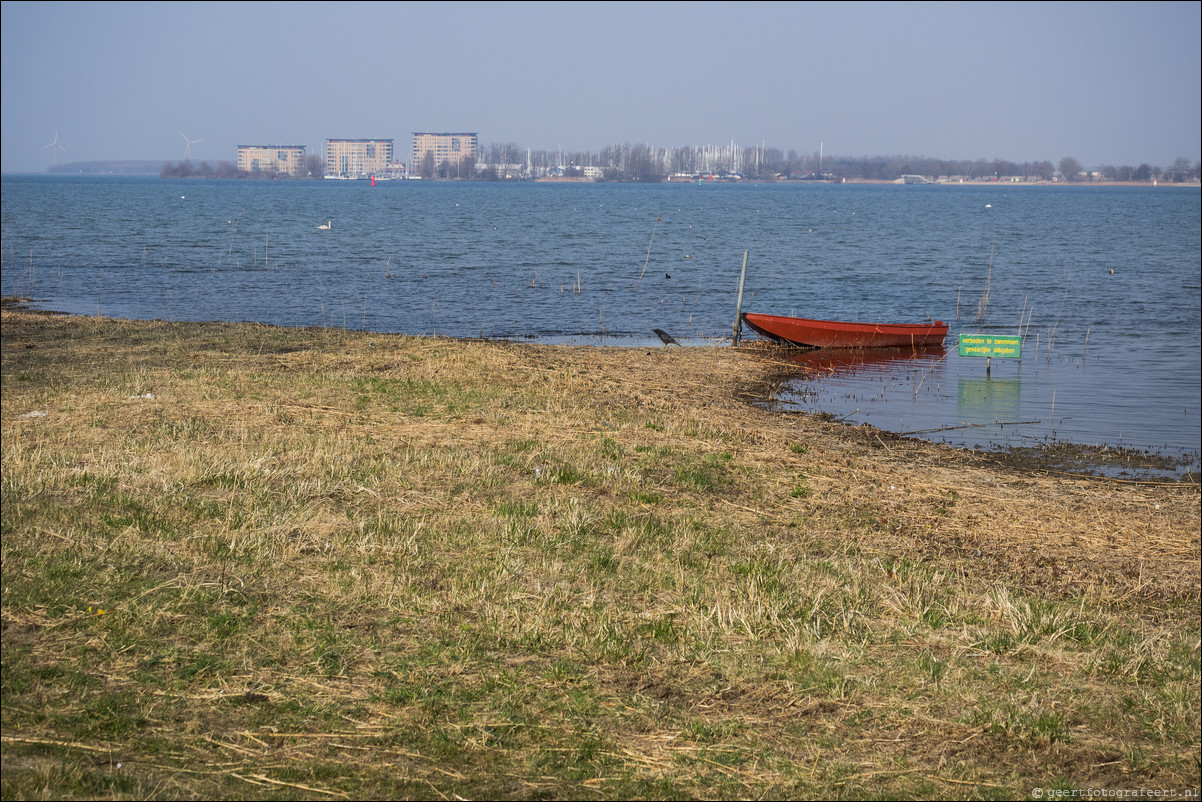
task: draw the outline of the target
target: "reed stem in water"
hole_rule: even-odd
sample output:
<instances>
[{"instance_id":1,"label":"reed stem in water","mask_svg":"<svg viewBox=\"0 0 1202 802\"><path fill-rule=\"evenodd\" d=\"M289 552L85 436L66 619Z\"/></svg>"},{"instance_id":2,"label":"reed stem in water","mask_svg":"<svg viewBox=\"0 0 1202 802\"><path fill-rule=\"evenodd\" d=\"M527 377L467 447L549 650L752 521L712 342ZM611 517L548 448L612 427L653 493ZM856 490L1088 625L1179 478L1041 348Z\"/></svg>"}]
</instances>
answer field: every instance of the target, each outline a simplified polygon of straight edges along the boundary
<instances>
[{"instance_id":1,"label":"reed stem in water","mask_svg":"<svg viewBox=\"0 0 1202 802\"><path fill-rule=\"evenodd\" d=\"M649 261L649 257L655 234L659 222L662 221L662 215L659 215L656 222L653 226L653 231L650 239L644 266L642 273L640 275L638 282L636 282L636 288L639 286L647 268Z\"/></svg>"},{"instance_id":2,"label":"reed stem in water","mask_svg":"<svg viewBox=\"0 0 1202 802\"><path fill-rule=\"evenodd\" d=\"M991 252L987 277L987 284L983 295L979 303L975 319L979 323L983 322L986 318L989 299L992 265L996 240L996 229L995 227L993 244L991 244Z\"/></svg>"}]
</instances>

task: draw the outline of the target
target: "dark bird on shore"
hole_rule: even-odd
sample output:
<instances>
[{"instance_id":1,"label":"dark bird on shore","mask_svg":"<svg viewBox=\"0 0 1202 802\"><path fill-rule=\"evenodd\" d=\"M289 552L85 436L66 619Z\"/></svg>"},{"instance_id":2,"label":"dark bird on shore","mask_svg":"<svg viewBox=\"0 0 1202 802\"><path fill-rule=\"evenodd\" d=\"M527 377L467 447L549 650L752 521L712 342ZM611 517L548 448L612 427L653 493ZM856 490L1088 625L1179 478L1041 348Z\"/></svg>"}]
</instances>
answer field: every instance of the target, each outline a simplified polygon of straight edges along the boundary
<instances>
[{"instance_id":1,"label":"dark bird on shore","mask_svg":"<svg viewBox=\"0 0 1202 802\"><path fill-rule=\"evenodd\" d=\"M680 345L673 337L662 329L657 328L652 330L665 345Z\"/></svg>"}]
</instances>

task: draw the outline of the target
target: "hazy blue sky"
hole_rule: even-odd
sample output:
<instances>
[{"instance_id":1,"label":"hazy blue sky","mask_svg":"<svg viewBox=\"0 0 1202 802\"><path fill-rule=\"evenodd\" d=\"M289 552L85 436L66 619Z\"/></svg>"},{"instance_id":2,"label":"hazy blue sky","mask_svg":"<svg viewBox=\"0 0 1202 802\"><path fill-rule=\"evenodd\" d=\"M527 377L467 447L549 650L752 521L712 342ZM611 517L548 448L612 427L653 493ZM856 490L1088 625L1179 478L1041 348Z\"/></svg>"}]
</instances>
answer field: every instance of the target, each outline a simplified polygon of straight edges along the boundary
<instances>
[{"instance_id":1,"label":"hazy blue sky","mask_svg":"<svg viewBox=\"0 0 1202 802\"><path fill-rule=\"evenodd\" d=\"M3 2L0 170L7 172L43 171L51 162L50 143L58 132L59 162L110 159L182 160L186 134L193 139L192 160L234 161L238 144L302 144L319 154L325 138L394 138L402 155L414 130L476 131L482 144L516 142L524 147L597 151L609 144L645 142L655 145L758 144L842 156L906 155L958 159L1051 160L1071 155L1087 167L1147 163L1168 167L1179 156L1198 161L1202 147L1202 4L1196 2L1024 3L582 3L93 3Z\"/></svg>"}]
</instances>

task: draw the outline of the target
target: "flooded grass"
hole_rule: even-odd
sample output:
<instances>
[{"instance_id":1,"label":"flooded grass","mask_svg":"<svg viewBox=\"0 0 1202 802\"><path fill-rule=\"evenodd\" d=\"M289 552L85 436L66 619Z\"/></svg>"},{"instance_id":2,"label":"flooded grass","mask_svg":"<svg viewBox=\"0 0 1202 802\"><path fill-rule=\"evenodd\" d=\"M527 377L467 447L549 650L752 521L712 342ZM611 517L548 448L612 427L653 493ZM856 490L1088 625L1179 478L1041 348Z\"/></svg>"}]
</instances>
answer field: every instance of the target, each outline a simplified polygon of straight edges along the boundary
<instances>
[{"instance_id":1,"label":"flooded grass","mask_svg":"<svg viewBox=\"0 0 1202 802\"><path fill-rule=\"evenodd\" d=\"M920 438L962 448L985 451L1017 467L1087 473L1136 480L1198 481L1200 450L1196 408L1167 410L1161 400L1148 398L1143 389L1114 385L1113 374L1105 364L1083 368L1084 358L1028 356L1021 360L995 360L991 376L983 359L959 358L953 350L941 348L919 349L780 349L781 369L772 401L777 408L794 408L853 424L868 424L899 435Z\"/></svg>"},{"instance_id":2,"label":"flooded grass","mask_svg":"<svg viewBox=\"0 0 1202 802\"><path fill-rule=\"evenodd\" d=\"M1196 788L1199 784L1200 508L1196 484L1143 484L1015 468L969 452L761 407L780 365L766 349L566 347L228 324L175 324L37 315L4 309L2 332L3 795L7 798L308 798L1021 797L1035 788Z\"/></svg>"}]
</instances>

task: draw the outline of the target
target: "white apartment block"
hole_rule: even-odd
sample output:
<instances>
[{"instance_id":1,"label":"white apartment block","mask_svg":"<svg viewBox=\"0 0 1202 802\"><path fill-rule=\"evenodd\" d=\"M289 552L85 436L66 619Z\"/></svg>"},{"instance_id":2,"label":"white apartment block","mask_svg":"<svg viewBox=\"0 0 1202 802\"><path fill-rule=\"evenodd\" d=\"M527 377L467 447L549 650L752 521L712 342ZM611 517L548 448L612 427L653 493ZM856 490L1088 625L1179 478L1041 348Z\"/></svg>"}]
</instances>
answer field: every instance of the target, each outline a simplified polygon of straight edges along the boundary
<instances>
[{"instance_id":1,"label":"white apartment block","mask_svg":"<svg viewBox=\"0 0 1202 802\"><path fill-rule=\"evenodd\" d=\"M292 175L305 175L306 145L238 145L237 150L237 168L242 171Z\"/></svg>"},{"instance_id":2,"label":"white apartment block","mask_svg":"<svg viewBox=\"0 0 1202 802\"><path fill-rule=\"evenodd\" d=\"M439 166L444 162L457 165L463 158L478 158L478 133L447 133L413 132L412 137L411 159L409 169L411 175L419 173L427 152L433 153L435 167Z\"/></svg>"},{"instance_id":3,"label":"white apartment block","mask_svg":"<svg viewBox=\"0 0 1202 802\"><path fill-rule=\"evenodd\" d=\"M327 139L325 143L326 156L325 173L326 177L355 178L383 174L389 170L393 163L394 139Z\"/></svg>"}]
</instances>

